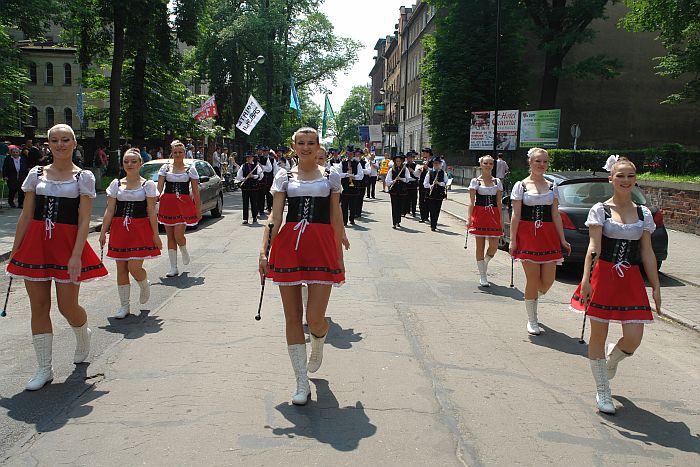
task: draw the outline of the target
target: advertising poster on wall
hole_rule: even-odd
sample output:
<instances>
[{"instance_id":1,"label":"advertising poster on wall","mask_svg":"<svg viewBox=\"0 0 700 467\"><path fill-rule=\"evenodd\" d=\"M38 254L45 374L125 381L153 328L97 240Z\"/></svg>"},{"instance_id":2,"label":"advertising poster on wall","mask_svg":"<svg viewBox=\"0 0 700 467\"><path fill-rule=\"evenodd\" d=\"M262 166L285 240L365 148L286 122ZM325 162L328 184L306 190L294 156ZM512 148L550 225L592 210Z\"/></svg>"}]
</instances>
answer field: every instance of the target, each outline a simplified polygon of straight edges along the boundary
<instances>
[{"instance_id":1,"label":"advertising poster on wall","mask_svg":"<svg viewBox=\"0 0 700 467\"><path fill-rule=\"evenodd\" d=\"M558 145L561 109L553 109L551 110L527 111L521 112L520 136L520 148L526 148L536 147L547 148L557 148Z\"/></svg>"},{"instance_id":2,"label":"advertising poster on wall","mask_svg":"<svg viewBox=\"0 0 700 467\"><path fill-rule=\"evenodd\" d=\"M471 113L471 121L469 150L493 150L493 123L495 111L479 111ZM497 150L503 150L507 151L517 149L518 120L519 110L499 110L498 115Z\"/></svg>"}]
</instances>

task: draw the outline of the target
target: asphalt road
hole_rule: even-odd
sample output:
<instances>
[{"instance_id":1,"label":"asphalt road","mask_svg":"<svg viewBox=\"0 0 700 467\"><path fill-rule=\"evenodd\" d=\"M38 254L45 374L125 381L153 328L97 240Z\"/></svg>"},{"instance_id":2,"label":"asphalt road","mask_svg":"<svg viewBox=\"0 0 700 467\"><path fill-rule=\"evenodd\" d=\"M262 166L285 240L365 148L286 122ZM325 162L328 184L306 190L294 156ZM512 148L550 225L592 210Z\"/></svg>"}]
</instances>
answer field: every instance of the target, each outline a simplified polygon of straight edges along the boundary
<instances>
[{"instance_id":1,"label":"asphalt road","mask_svg":"<svg viewBox=\"0 0 700 467\"><path fill-rule=\"evenodd\" d=\"M348 234L352 246L346 257L347 283L333 292L328 312L331 325L323 367L312 378L312 401L304 408L290 406L293 377L285 347L281 303L274 287L267 288L261 323L253 320L259 296L256 263L261 227L240 225L239 193L227 196L224 216L187 235L193 262L179 279L156 279L167 270L167 257L147 263L154 286L149 310L120 322L109 318L118 304L113 277L85 285L82 297L95 332L92 364L70 364L75 337L63 319L55 313L54 361L56 381L36 394L22 391L35 366L28 329L28 304L20 288L11 294L10 317L0 321L0 464L166 465L376 464L393 465L602 465L606 464L689 465L698 463L700 451L699 341L696 332L661 321L647 327L643 344L634 357L624 361L612 385L619 413L613 417L596 414L594 385L583 345L578 343L581 319L565 307L577 281L575 275L560 277L540 305L540 320L547 333L537 337L527 337L521 289L523 274L516 269L516 289L509 288L510 259L501 251L490 264L491 289L479 289L472 242L465 252L462 224L444 214L438 233L412 219L404 219L401 233L391 229L388 197L365 203L366 216ZM619 326L611 326L610 340L620 335Z\"/></svg>"}]
</instances>

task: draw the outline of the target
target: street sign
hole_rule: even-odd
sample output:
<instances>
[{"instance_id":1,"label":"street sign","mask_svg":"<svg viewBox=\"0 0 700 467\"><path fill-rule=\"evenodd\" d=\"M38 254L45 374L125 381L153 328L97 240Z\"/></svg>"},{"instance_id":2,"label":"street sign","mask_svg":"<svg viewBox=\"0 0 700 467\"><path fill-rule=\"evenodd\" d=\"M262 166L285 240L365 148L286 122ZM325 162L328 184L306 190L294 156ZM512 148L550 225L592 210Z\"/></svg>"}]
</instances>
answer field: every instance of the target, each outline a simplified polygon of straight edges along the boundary
<instances>
[{"instance_id":1,"label":"street sign","mask_svg":"<svg viewBox=\"0 0 700 467\"><path fill-rule=\"evenodd\" d=\"M570 130L571 135L574 139L573 148L575 151L577 148L577 141L578 139L581 135L581 130L580 126L576 123L575 123L571 125Z\"/></svg>"}]
</instances>

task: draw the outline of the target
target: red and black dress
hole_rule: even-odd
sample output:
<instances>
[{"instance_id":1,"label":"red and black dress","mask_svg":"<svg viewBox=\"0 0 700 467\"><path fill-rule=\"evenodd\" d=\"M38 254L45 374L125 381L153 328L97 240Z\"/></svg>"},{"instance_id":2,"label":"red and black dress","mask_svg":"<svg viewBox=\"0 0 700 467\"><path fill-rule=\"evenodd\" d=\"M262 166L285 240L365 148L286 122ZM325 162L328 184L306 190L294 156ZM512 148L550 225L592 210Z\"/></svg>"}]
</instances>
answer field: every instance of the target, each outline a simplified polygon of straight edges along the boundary
<instances>
[{"instance_id":1,"label":"red and black dress","mask_svg":"<svg viewBox=\"0 0 700 467\"><path fill-rule=\"evenodd\" d=\"M612 220L610 208L603 203L598 203L591 208L585 226L599 225L603 226L601 251L593 269L590 282L592 290L591 300L588 309L588 318L601 322L642 323L653 323L653 317L640 268L641 262L641 239L645 230L653 234L656 227L651 212L644 206L637 207L638 221L632 224L623 224ZM585 312L585 304L581 294L580 284L570 301L570 309L579 312Z\"/></svg>"},{"instance_id":2,"label":"red and black dress","mask_svg":"<svg viewBox=\"0 0 700 467\"><path fill-rule=\"evenodd\" d=\"M23 192L35 192L35 205L34 214L19 247L8 264L6 270L8 274L14 277L34 281L52 280L64 283L71 282L67 266L75 245L78 229L80 197L84 195L92 198L96 197L94 175L88 171L79 171L72 180L64 181L55 181L47 179L43 173L43 166L38 166L31 169L22 186ZM81 257L81 270L76 283L107 276L108 272L89 244L85 242Z\"/></svg>"},{"instance_id":3,"label":"red and black dress","mask_svg":"<svg viewBox=\"0 0 700 467\"><path fill-rule=\"evenodd\" d=\"M195 168L190 166L182 173L172 173L172 165L168 164L164 164L159 171L159 176L165 176L165 183L163 192L160 196L158 211L158 222L166 226L185 225L190 226L194 226L198 224L196 209L193 199L190 194L190 180L199 180L199 176Z\"/></svg>"},{"instance_id":4,"label":"red and black dress","mask_svg":"<svg viewBox=\"0 0 700 467\"><path fill-rule=\"evenodd\" d=\"M296 179L284 169L280 169L276 175L271 189L272 193L287 192L288 209L286 221L272 242L268 263L269 271L266 278L272 280L275 285L290 286L305 284L329 284L338 286L344 283L345 277L339 259L339 247L335 232L331 222L331 193L342 193L341 176L335 171L314 181L300 181Z\"/></svg>"},{"instance_id":5,"label":"red and black dress","mask_svg":"<svg viewBox=\"0 0 700 467\"><path fill-rule=\"evenodd\" d=\"M154 242L154 233L148 216L147 203L147 198L156 198L158 195L156 183L151 180L146 181L137 189L125 189L119 179L114 179L106 191L108 197L117 198L115 212L110 225L110 232L107 257L117 260L139 260L157 257L162 254Z\"/></svg>"},{"instance_id":6,"label":"red and black dress","mask_svg":"<svg viewBox=\"0 0 700 467\"><path fill-rule=\"evenodd\" d=\"M516 234L516 247L513 257L516 261L526 261L543 264L553 262L557 264L563 264L563 259L560 238L553 220L553 201L558 198L558 188L550 183L549 190L545 193L528 192L523 181L517 181L513 187L510 199L517 201L522 201L521 215Z\"/></svg>"},{"instance_id":7,"label":"red and black dress","mask_svg":"<svg viewBox=\"0 0 700 467\"><path fill-rule=\"evenodd\" d=\"M494 178L495 185L489 187L482 185L482 178L473 178L470 183L469 190L475 190L475 201L470 220L470 225L468 233L476 237L488 237L499 238L503 235L503 231L501 219L501 213L498 208L497 199L498 192L503 192L503 188L500 179Z\"/></svg>"}]
</instances>

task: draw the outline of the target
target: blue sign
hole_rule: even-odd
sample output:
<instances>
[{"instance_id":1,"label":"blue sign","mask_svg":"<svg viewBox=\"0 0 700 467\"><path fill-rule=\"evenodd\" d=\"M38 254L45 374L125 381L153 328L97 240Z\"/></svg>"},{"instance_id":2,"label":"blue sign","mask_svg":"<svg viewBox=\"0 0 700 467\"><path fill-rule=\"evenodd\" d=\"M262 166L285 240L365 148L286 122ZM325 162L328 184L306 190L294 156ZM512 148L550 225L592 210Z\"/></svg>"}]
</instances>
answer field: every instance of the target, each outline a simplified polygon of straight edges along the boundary
<instances>
[{"instance_id":1,"label":"blue sign","mask_svg":"<svg viewBox=\"0 0 700 467\"><path fill-rule=\"evenodd\" d=\"M359 135L360 137L360 141L370 141L369 126L363 125L365 126L358 126Z\"/></svg>"}]
</instances>

